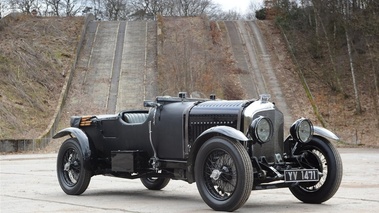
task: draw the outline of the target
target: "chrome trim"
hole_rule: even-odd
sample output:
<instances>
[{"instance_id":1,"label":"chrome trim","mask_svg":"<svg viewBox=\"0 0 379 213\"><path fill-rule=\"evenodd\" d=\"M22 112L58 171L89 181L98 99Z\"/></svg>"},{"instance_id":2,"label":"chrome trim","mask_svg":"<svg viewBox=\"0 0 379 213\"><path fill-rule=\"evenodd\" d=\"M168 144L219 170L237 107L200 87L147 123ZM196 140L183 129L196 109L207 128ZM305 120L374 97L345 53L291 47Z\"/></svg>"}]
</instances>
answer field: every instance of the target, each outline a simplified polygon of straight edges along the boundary
<instances>
[{"instance_id":1,"label":"chrome trim","mask_svg":"<svg viewBox=\"0 0 379 213\"><path fill-rule=\"evenodd\" d=\"M252 103L247 107L246 108L243 113L244 119L244 123L242 129L245 135L247 134L251 123L253 120L254 115L262 111L275 110L275 106L274 104L270 102L266 102L261 100L257 100Z\"/></svg>"}]
</instances>

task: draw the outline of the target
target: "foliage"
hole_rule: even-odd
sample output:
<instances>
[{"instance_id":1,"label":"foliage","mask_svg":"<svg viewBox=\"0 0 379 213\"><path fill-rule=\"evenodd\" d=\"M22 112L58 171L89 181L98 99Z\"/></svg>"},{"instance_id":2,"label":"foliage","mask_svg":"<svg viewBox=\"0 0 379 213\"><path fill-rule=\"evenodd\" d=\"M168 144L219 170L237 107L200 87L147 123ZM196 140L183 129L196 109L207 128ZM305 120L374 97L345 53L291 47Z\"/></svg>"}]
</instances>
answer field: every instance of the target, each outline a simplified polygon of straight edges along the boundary
<instances>
[{"instance_id":1,"label":"foliage","mask_svg":"<svg viewBox=\"0 0 379 213\"><path fill-rule=\"evenodd\" d=\"M262 9L256 11L255 17L259 20L265 20L266 18L266 8L262 8Z\"/></svg>"}]
</instances>

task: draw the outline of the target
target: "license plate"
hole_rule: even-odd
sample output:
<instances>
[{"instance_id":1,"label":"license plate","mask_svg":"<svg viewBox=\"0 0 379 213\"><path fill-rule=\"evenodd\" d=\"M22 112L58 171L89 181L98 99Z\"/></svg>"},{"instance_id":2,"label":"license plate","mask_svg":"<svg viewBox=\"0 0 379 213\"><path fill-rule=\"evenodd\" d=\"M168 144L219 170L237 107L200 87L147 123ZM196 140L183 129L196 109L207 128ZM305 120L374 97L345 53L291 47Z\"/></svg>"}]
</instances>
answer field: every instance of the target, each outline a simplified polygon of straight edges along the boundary
<instances>
[{"instance_id":1,"label":"license plate","mask_svg":"<svg viewBox=\"0 0 379 213\"><path fill-rule=\"evenodd\" d=\"M285 170L284 173L285 182L304 182L319 181L319 173L317 169L305 169L301 170Z\"/></svg>"}]
</instances>

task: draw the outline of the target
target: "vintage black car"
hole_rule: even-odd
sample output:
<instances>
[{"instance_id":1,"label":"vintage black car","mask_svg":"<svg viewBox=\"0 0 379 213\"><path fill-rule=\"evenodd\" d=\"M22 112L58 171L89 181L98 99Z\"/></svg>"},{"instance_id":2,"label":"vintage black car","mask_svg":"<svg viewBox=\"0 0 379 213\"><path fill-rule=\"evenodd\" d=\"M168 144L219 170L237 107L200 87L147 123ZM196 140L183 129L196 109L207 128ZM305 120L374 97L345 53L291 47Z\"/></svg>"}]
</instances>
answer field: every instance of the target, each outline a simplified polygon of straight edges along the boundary
<instances>
[{"instance_id":1,"label":"vintage black car","mask_svg":"<svg viewBox=\"0 0 379 213\"><path fill-rule=\"evenodd\" d=\"M145 110L130 110L111 115L73 116L71 120L71 127L59 131L53 138L71 136L62 145L59 151L57 161L57 174L60 185L64 192L70 195L81 195L87 188L92 175L106 175L132 179L139 178L144 186L151 190L159 190L165 187L171 179L192 183L196 182L201 197L213 210L233 211L241 207L248 199L252 190L258 190L288 187L294 196L305 203L321 203L331 198L338 190L342 177L342 165L340 155L329 140L339 140L335 134L324 128L313 126L309 119L300 118L291 126L289 136L284 138L284 124L283 115L269 99L269 95L263 95L257 100L216 100L213 94L210 99L199 99L187 98L185 93L179 93L178 97L159 96L153 101L144 101Z\"/></svg>"}]
</instances>

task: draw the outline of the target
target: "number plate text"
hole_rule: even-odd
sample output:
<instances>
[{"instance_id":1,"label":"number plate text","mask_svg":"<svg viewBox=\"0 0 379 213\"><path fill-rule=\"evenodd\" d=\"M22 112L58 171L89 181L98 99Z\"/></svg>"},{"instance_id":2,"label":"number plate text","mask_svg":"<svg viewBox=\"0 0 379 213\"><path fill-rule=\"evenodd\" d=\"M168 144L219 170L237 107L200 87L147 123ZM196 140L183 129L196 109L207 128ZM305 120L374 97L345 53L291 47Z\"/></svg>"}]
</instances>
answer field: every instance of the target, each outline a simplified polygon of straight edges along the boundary
<instances>
[{"instance_id":1,"label":"number plate text","mask_svg":"<svg viewBox=\"0 0 379 213\"><path fill-rule=\"evenodd\" d=\"M285 182L303 182L318 181L319 179L319 174L317 169L305 169L303 170L285 170L284 172Z\"/></svg>"}]
</instances>

